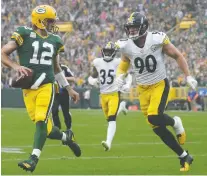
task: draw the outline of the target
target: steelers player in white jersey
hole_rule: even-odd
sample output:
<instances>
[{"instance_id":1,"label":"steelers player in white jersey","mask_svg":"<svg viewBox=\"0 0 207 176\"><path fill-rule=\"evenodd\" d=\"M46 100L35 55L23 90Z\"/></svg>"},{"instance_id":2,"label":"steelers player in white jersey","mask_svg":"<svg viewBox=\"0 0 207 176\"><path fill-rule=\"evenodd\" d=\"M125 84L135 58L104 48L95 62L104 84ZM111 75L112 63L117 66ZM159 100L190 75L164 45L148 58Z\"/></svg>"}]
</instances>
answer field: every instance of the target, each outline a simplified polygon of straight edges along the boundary
<instances>
[{"instance_id":1,"label":"steelers player in white jersey","mask_svg":"<svg viewBox=\"0 0 207 176\"><path fill-rule=\"evenodd\" d=\"M176 116L172 118L163 112L166 106L170 87L166 75L166 70L164 62L164 53L176 60L178 65L185 75L188 83L194 90L197 86L197 82L190 74L186 60L180 52L170 41L167 35L162 32L148 32L148 21L146 16L134 11L127 20L125 25L125 29L128 39L120 40L116 43L122 54L120 63L117 70L116 82L119 88L124 84L123 76L127 71L130 66L131 67L138 86L139 98L142 111L147 118L148 123L152 126L153 130L169 148L171 148L179 157L181 166L180 171L188 171L193 160L192 156L187 152L181 148L180 144L185 144L186 136L180 117ZM178 143L174 136L165 126L172 126L177 136Z\"/></svg>"},{"instance_id":2,"label":"steelers player in white jersey","mask_svg":"<svg viewBox=\"0 0 207 176\"><path fill-rule=\"evenodd\" d=\"M110 150L112 143L116 130L116 118L119 107L120 101L120 93L116 84L115 83L116 71L118 66L120 62L120 58L115 58L116 53L116 49L114 43L110 42L108 42L104 48L103 47L102 52L103 58L97 58L93 60L93 67L91 75L88 80L91 85L96 85L97 83L97 78L99 79L99 83L100 91L101 103L102 109L106 118L108 122L107 135L106 141L102 141L102 146L103 146L105 151L106 151ZM128 88L130 88L131 84L129 81L128 83L126 83ZM128 76L129 77L132 75Z\"/></svg>"}]
</instances>

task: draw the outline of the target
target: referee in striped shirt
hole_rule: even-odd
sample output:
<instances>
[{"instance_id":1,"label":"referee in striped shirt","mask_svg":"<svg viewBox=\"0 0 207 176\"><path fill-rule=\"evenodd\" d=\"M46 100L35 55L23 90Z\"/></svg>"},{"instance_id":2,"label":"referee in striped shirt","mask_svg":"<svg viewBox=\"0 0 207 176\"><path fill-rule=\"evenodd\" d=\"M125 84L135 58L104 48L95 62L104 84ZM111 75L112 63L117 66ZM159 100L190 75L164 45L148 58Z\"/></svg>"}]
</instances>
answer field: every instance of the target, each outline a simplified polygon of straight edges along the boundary
<instances>
[{"instance_id":1,"label":"referee in striped shirt","mask_svg":"<svg viewBox=\"0 0 207 176\"><path fill-rule=\"evenodd\" d=\"M59 117L59 107L60 105L63 113L64 119L65 124L67 129L65 130L71 129L72 120L71 115L71 113L69 111L69 96L68 92L65 88L61 88L57 83L58 90L55 96L55 97L52 109L52 116L54 125L61 129L61 123ZM71 82L75 82L74 74L71 71L66 65L60 64L62 70L65 75L66 79L71 83Z\"/></svg>"}]
</instances>

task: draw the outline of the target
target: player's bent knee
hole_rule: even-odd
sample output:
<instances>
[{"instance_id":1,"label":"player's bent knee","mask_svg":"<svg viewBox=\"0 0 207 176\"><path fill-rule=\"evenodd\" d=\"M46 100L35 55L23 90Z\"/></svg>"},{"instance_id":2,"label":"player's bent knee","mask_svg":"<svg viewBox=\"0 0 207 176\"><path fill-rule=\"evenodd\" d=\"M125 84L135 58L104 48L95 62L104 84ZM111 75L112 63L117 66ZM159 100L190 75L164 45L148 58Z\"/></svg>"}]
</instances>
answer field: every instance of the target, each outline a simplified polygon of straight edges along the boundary
<instances>
[{"instance_id":1,"label":"player's bent knee","mask_svg":"<svg viewBox=\"0 0 207 176\"><path fill-rule=\"evenodd\" d=\"M47 135L49 135L51 133L53 125L52 126L52 122L51 119L48 119L46 125L47 123ZM45 120L35 119L35 124L39 123L40 122L44 122L45 124Z\"/></svg>"},{"instance_id":2,"label":"player's bent knee","mask_svg":"<svg viewBox=\"0 0 207 176\"><path fill-rule=\"evenodd\" d=\"M107 120L108 122L111 121L116 121L116 116L114 115L110 115L112 116L109 116Z\"/></svg>"},{"instance_id":3,"label":"player's bent knee","mask_svg":"<svg viewBox=\"0 0 207 176\"><path fill-rule=\"evenodd\" d=\"M148 115L148 122L154 126L159 126L157 127L161 126L165 126L164 120L163 119L161 115Z\"/></svg>"},{"instance_id":4,"label":"player's bent knee","mask_svg":"<svg viewBox=\"0 0 207 176\"><path fill-rule=\"evenodd\" d=\"M39 116L37 117L36 115L35 119L35 123L39 122L40 121L45 121L46 117L44 116Z\"/></svg>"},{"instance_id":5,"label":"player's bent knee","mask_svg":"<svg viewBox=\"0 0 207 176\"><path fill-rule=\"evenodd\" d=\"M157 135L161 137L165 136L166 131L166 127L162 126L163 127L158 127L153 129L153 130Z\"/></svg>"}]
</instances>

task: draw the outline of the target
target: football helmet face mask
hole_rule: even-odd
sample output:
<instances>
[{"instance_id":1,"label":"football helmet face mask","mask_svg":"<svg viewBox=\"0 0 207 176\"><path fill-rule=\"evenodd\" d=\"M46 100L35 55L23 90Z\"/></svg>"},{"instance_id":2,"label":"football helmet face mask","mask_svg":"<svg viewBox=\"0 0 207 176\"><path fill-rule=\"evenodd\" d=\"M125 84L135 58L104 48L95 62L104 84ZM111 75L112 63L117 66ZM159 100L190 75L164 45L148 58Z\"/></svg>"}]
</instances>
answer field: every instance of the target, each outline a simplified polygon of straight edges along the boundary
<instances>
[{"instance_id":1,"label":"football helmet face mask","mask_svg":"<svg viewBox=\"0 0 207 176\"><path fill-rule=\"evenodd\" d=\"M145 15L140 14L142 13L137 12L133 12L127 20L127 22L124 26L126 33L129 38L133 40L136 40L142 36L146 34L148 27L148 21Z\"/></svg>"},{"instance_id":2,"label":"football helmet face mask","mask_svg":"<svg viewBox=\"0 0 207 176\"><path fill-rule=\"evenodd\" d=\"M101 51L102 53L103 59L107 61L113 60L116 54L116 48L114 44L115 43L109 42L108 42L104 48L103 47Z\"/></svg>"},{"instance_id":3,"label":"football helmet face mask","mask_svg":"<svg viewBox=\"0 0 207 176\"><path fill-rule=\"evenodd\" d=\"M44 29L49 32L55 33L57 32L59 28L54 24L56 24L56 20L58 19L56 11L54 8L48 5L42 5L38 6L34 9L33 10L31 16L31 20L32 24L36 26L36 27L40 29Z\"/></svg>"}]
</instances>

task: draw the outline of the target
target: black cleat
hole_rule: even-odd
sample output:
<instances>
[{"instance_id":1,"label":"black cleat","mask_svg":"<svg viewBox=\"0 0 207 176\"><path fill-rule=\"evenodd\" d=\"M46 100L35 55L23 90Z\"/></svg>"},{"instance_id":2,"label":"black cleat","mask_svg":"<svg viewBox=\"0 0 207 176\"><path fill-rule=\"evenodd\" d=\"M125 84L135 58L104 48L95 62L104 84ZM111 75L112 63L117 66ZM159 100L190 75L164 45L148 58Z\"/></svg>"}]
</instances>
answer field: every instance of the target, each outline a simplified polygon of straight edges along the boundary
<instances>
[{"instance_id":1,"label":"black cleat","mask_svg":"<svg viewBox=\"0 0 207 176\"><path fill-rule=\"evenodd\" d=\"M24 160L24 161L18 163L18 166L24 170L27 171L33 172L35 169L38 162L38 157L35 155L31 155L28 160Z\"/></svg>"},{"instance_id":2,"label":"black cleat","mask_svg":"<svg viewBox=\"0 0 207 176\"><path fill-rule=\"evenodd\" d=\"M180 159L180 163L181 167L180 170L181 172L185 172L190 170L190 166L192 163L194 159L193 158L190 154L188 154L183 158L178 158Z\"/></svg>"},{"instance_id":3,"label":"black cleat","mask_svg":"<svg viewBox=\"0 0 207 176\"><path fill-rule=\"evenodd\" d=\"M76 157L80 157L81 155L81 150L79 146L75 141L74 133L70 130L66 130L68 131L65 131L65 133L67 137L66 136L67 140L68 141L62 141L62 144L65 145L70 146L68 147L72 150Z\"/></svg>"}]
</instances>

